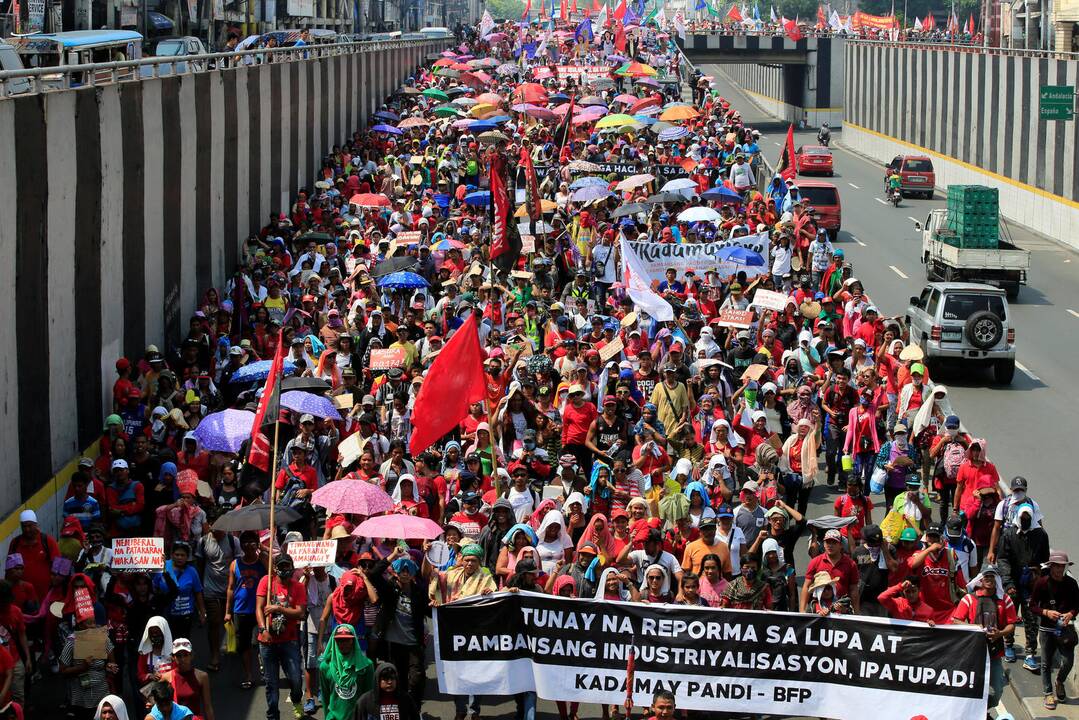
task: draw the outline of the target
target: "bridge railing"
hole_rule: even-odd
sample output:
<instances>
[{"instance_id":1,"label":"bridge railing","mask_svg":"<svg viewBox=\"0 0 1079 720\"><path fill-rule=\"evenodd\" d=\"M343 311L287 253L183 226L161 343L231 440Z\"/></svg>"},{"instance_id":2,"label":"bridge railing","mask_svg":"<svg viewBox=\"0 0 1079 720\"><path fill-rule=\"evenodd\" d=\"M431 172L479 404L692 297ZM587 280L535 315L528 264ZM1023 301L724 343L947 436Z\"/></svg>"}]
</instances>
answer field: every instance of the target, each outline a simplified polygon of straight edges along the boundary
<instances>
[{"instance_id":1,"label":"bridge railing","mask_svg":"<svg viewBox=\"0 0 1079 720\"><path fill-rule=\"evenodd\" d=\"M169 56L110 62L26 69L0 72L0 98L69 89L75 87L88 87L178 75L188 75L211 70L322 58L357 53L377 53L408 47L428 45L433 49L446 46L451 40L435 39L409 39L405 40L364 41L342 43L311 44L298 47L265 48L184 56Z\"/></svg>"},{"instance_id":2,"label":"bridge railing","mask_svg":"<svg viewBox=\"0 0 1079 720\"><path fill-rule=\"evenodd\" d=\"M1073 60L1079 60L1079 53L1048 50L982 46L969 44L955 43L947 41L922 41L918 40L896 41L877 40L857 38L849 38L847 42L874 46L911 48L936 51L959 52L977 54L1044 59Z\"/></svg>"}]
</instances>

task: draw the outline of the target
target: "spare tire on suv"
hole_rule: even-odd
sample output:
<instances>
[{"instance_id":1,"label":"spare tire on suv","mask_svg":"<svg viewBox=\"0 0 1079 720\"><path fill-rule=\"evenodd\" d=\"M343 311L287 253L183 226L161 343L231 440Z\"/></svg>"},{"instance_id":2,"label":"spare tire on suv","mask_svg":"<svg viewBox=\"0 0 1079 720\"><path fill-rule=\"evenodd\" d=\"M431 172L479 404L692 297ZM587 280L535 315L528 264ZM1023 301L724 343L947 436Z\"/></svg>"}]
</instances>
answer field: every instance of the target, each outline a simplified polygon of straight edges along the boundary
<instances>
[{"instance_id":1,"label":"spare tire on suv","mask_svg":"<svg viewBox=\"0 0 1079 720\"><path fill-rule=\"evenodd\" d=\"M995 314L987 310L983 310L972 314L968 319L964 328L964 333L970 343L979 350L987 350L997 345L1003 338L1004 329L1002 319Z\"/></svg>"}]
</instances>

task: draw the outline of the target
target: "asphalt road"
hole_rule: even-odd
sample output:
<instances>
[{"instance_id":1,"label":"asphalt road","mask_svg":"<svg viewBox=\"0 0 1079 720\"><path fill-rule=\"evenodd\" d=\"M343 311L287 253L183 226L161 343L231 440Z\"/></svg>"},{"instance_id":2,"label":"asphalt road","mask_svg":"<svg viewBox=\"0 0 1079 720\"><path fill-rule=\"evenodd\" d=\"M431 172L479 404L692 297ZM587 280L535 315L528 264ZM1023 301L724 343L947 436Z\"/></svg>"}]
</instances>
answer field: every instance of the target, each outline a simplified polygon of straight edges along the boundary
<instances>
[{"instance_id":1,"label":"asphalt road","mask_svg":"<svg viewBox=\"0 0 1079 720\"><path fill-rule=\"evenodd\" d=\"M1028 283L1012 306L1012 324L1016 328L1018 370L1010 387L994 385L989 370L941 371L934 379L947 385L953 407L973 434L988 439L988 454L1004 479L1021 474L1029 480L1031 496L1040 503L1053 546L1079 555L1079 526L1069 508L1075 467L1069 457L1079 423L1079 392L1072 377L1079 352L1079 254L1054 241L1012 224L1010 230L1014 244L1032 251ZM842 147L842 131L833 133L834 178L820 178L834 183L840 191L843 223L838 242L869 294L885 316L903 316L911 296L919 294L925 282L924 266L920 262L921 239L912 226L914 218L923 222L931 209L945 207L945 198L939 191L933 200L905 198L897 208L882 202L883 165ZM721 74L719 65L705 65L701 71L715 78L716 87L742 114L748 124L762 129L762 148L773 165L778 158L788 125L775 122ZM816 129L795 133L795 145L816 143Z\"/></svg>"}]
</instances>

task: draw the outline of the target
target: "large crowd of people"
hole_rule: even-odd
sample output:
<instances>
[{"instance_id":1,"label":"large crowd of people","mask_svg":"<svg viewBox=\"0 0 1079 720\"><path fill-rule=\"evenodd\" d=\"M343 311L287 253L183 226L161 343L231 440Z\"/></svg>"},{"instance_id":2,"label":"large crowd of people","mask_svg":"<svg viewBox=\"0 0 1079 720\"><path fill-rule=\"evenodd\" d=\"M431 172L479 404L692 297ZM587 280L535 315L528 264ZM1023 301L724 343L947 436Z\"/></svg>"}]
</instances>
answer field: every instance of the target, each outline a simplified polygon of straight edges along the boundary
<instances>
[{"instance_id":1,"label":"large crowd of people","mask_svg":"<svg viewBox=\"0 0 1079 720\"><path fill-rule=\"evenodd\" d=\"M0 712L54 717L56 702L30 692L35 677L58 676L70 718L215 718L212 682L265 691L267 720L279 719L283 673L293 716L418 718L426 697L430 607L503 589L573 597L973 624L984 627L992 652L990 707L1001 697L1004 661L1041 671L1047 709L1064 699L1074 651L1079 588L1043 526L1036 482L999 476L976 420L953 408L899 319L887 316L801 198L794 175L769 177L753 130L700 73L689 75L671 38L655 27L597 28L593 36L507 24L467 32L453 48L418 68L369 120L323 159L319 178L245 241L241 261L225 288L206 288L185 336L117 361L112 413L104 418L99 457L82 459L68 489L58 538L43 533L31 509L7 551L0 602ZM409 441L428 419L411 413L428 371L457 330L470 321L479 328L487 392L447 436L412 453ZM684 245L760 234L769 235L769 252L728 275L707 267L673 267L647 284L674 319L658 321L630 296L621 241ZM266 408L264 365L282 354L289 382L312 399L311 410L282 409L233 451L205 448L219 413ZM369 518L320 499L342 482L368 487L388 511L441 525L438 551L419 537L373 537L356 530ZM529 231L492 261L492 161ZM113 569L113 539L162 537L167 561L159 572ZM289 545L320 538L337 543L333 564L296 569ZM272 500L278 520L234 531L236 518L256 516ZM456 720L481 717L481 698L455 697ZM784 309L761 309L753 299L765 289L788 297ZM692 181L665 192L661 167ZM682 220L691 208L711 208L715 221ZM535 696L518 699L518 716L534 718ZM731 324L729 310L752 310L751 321ZM563 720L578 716L573 703L558 703ZM85 632L106 628L92 653ZM1014 629L1022 621L1026 647L1016 648ZM537 169L532 189L522 150Z\"/></svg>"}]
</instances>

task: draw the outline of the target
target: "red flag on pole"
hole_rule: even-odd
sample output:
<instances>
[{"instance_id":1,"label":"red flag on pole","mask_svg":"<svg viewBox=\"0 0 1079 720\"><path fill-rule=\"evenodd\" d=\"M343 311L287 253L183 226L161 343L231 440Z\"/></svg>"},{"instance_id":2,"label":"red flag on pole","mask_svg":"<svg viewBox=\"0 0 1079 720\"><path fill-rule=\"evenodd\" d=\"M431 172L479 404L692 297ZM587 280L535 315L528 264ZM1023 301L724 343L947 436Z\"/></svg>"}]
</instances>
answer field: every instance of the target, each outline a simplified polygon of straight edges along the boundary
<instances>
[{"instance_id":1,"label":"red flag on pole","mask_svg":"<svg viewBox=\"0 0 1079 720\"><path fill-rule=\"evenodd\" d=\"M828 27L828 20L825 13L823 6L819 4L817 11L817 23L816 27L819 29L823 29Z\"/></svg>"},{"instance_id":2,"label":"red flag on pole","mask_svg":"<svg viewBox=\"0 0 1079 720\"><path fill-rule=\"evenodd\" d=\"M521 147L519 163L524 167L525 173L526 205L529 218L534 221L540 220L542 216L541 195L537 175L531 155L527 148Z\"/></svg>"},{"instance_id":3,"label":"red flag on pole","mask_svg":"<svg viewBox=\"0 0 1079 720\"><path fill-rule=\"evenodd\" d=\"M968 18L967 28L967 32L972 35L974 34L976 29L975 26L975 22L973 18L973 15L969 15Z\"/></svg>"},{"instance_id":4,"label":"red flag on pole","mask_svg":"<svg viewBox=\"0 0 1079 720\"><path fill-rule=\"evenodd\" d=\"M280 410L279 395L279 383L283 370L285 351L282 332L280 329L276 351L270 367L256 411L252 427L248 461L265 472L270 472L270 450L269 439L260 431L268 415L273 421L277 421Z\"/></svg>"},{"instance_id":5,"label":"red flag on pole","mask_svg":"<svg viewBox=\"0 0 1079 720\"><path fill-rule=\"evenodd\" d=\"M797 42L805 37L804 35L800 30L796 21L787 19L783 23L783 29L788 38L795 42Z\"/></svg>"},{"instance_id":6,"label":"red flag on pole","mask_svg":"<svg viewBox=\"0 0 1079 720\"><path fill-rule=\"evenodd\" d=\"M741 13L737 4L732 4L732 6L725 16L730 20L735 23L739 23L743 21L743 17Z\"/></svg>"},{"instance_id":7,"label":"red flag on pole","mask_svg":"<svg viewBox=\"0 0 1079 720\"><path fill-rule=\"evenodd\" d=\"M794 150L793 124L790 124L788 130L786 140L778 163L776 172L785 180L794 178L796 174L794 159L795 155ZM790 23L794 21L787 20L784 24L786 30L786 23Z\"/></svg>"},{"instance_id":8,"label":"red flag on pole","mask_svg":"<svg viewBox=\"0 0 1079 720\"><path fill-rule=\"evenodd\" d=\"M560 19L564 22L568 21L568 4L567 0L560 0Z\"/></svg>"},{"instance_id":9,"label":"red flag on pole","mask_svg":"<svg viewBox=\"0 0 1079 720\"><path fill-rule=\"evenodd\" d=\"M483 356L477 330L477 315L475 310L449 340L434 361L416 398L412 415L414 428L408 449L415 457L456 427L467 414L470 404L482 400L485 395L485 381L483 371Z\"/></svg>"},{"instance_id":10,"label":"red flag on pole","mask_svg":"<svg viewBox=\"0 0 1079 720\"><path fill-rule=\"evenodd\" d=\"M492 152L490 163L490 188L492 204L494 215L490 253L490 259L492 260L511 250L508 233L508 219L509 208L505 184L502 175L502 159L500 153Z\"/></svg>"},{"instance_id":11,"label":"red flag on pole","mask_svg":"<svg viewBox=\"0 0 1079 720\"><path fill-rule=\"evenodd\" d=\"M522 19L528 19L531 9L531 0L527 0L525 9L522 15Z\"/></svg>"},{"instance_id":12,"label":"red flag on pole","mask_svg":"<svg viewBox=\"0 0 1079 720\"><path fill-rule=\"evenodd\" d=\"M577 13L578 11L577 0L572 0L571 11L571 13Z\"/></svg>"},{"instance_id":13,"label":"red flag on pole","mask_svg":"<svg viewBox=\"0 0 1079 720\"><path fill-rule=\"evenodd\" d=\"M621 22L623 19L627 11L626 0L620 0L619 4L615 8L611 16Z\"/></svg>"},{"instance_id":14,"label":"red flag on pole","mask_svg":"<svg viewBox=\"0 0 1079 720\"><path fill-rule=\"evenodd\" d=\"M626 48L627 40L623 24L620 19L615 21L615 36L614 41L615 47L618 52L625 52Z\"/></svg>"},{"instance_id":15,"label":"red flag on pole","mask_svg":"<svg viewBox=\"0 0 1079 720\"><path fill-rule=\"evenodd\" d=\"M598 0L592 0L591 11L594 12L598 12L602 9Z\"/></svg>"}]
</instances>

